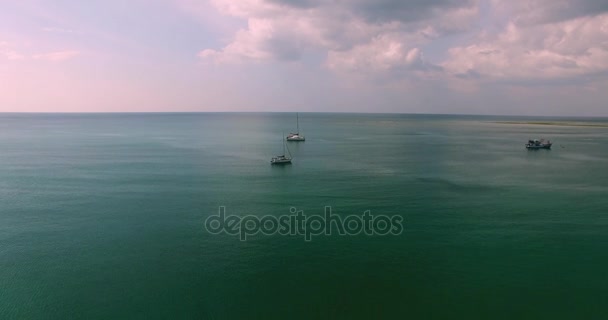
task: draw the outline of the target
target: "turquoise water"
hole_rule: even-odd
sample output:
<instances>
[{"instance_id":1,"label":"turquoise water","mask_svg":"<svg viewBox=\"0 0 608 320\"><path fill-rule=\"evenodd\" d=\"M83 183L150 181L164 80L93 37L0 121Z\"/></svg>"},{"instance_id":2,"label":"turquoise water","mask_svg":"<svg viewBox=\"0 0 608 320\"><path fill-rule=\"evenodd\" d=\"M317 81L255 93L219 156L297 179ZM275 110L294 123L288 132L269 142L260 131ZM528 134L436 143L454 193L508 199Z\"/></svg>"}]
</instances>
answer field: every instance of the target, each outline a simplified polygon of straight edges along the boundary
<instances>
[{"instance_id":1,"label":"turquoise water","mask_svg":"<svg viewBox=\"0 0 608 320\"><path fill-rule=\"evenodd\" d=\"M295 114L0 114L0 319L114 319L195 318L200 319L377 318L498 319L602 319L608 312L608 128L495 123L499 121L526 121L539 119L495 117L407 115L300 114L300 128L308 141L288 144L294 160L291 166L277 167L269 165L270 157L281 152L281 135L295 129ZM326 205L339 215L371 213L403 216L403 234L396 236L320 236L307 243L301 236L253 236L244 242L230 235L211 235L204 230L204 220L215 213L224 205L229 215L285 215L293 206L309 214L322 214ZM529 138L550 138L555 144L552 150L526 151L523 145Z\"/></svg>"}]
</instances>

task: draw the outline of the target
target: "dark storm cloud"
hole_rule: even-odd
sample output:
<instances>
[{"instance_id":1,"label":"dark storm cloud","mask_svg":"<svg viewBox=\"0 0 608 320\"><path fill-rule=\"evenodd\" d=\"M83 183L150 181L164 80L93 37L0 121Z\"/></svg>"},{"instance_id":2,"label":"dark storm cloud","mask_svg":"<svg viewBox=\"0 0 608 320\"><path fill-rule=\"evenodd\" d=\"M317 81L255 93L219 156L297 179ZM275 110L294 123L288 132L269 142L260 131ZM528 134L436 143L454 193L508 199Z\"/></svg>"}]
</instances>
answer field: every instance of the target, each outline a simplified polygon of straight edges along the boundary
<instances>
[{"instance_id":1,"label":"dark storm cloud","mask_svg":"<svg viewBox=\"0 0 608 320\"><path fill-rule=\"evenodd\" d=\"M464 7L469 7L475 4L476 0L340 0L332 1L310 0L265 0L269 3L295 8L303 9L332 7L339 8L344 12L352 13L363 18L369 22L376 23L382 23L394 21L405 22L410 22L419 21L430 17L435 13L434 10L442 11Z\"/></svg>"},{"instance_id":2,"label":"dark storm cloud","mask_svg":"<svg viewBox=\"0 0 608 320\"><path fill-rule=\"evenodd\" d=\"M412 22L422 20L428 18L438 11L440 12L459 8L469 7L475 4L475 1L469 0L377 0L373 1L361 0L353 0L349 2L352 10L369 21L378 23L394 21L407 22Z\"/></svg>"},{"instance_id":3,"label":"dark storm cloud","mask_svg":"<svg viewBox=\"0 0 608 320\"><path fill-rule=\"evenodd\" d=\"M564 0L560 1L552 0L535 0L531 1L519 1L512 4L516 10L520 12L517 19L519 23L529 25L535 24L552 23L563 21L585 16L593 16L608 12L608 0Z\"/></svg>"},{"instance_id":4,"label":"dark storm cloud","mask_svg":"<svg viewBox=\"0 0 608 320\"><path fill-rule=\"evenodd\" d=\"M552 7L551 3L547 2L550 12L555 14L555 18L560 19L567 19L581 16L594 15L603 13L608 12L608 0L578 0L574 1L569 1L566 6L559 7L561 6Z\"/></svg>"},{"instance_id":5,"label":"dark storm cloud","mask_svg":"<svg viewBox=\"0 0 608 320\"><path fill-rule=\"evenodd\" d=\"M269 3L295 8L306 9L315 7L320 5L322 1L316 0L267 0L268 4Z\"/></svg>"}]
</instances>

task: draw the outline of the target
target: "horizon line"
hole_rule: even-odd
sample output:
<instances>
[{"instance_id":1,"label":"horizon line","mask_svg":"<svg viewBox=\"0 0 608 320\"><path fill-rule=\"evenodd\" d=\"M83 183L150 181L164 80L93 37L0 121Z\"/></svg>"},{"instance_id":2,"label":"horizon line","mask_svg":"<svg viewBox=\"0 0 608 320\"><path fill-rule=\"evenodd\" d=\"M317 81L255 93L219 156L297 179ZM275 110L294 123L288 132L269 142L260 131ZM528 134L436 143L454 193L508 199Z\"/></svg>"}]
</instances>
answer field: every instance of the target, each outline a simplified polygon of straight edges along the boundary
<instances>
[{"instance_id":1,"label":"horizon line","mask_svg":"<svg viewBox=\"0 0 608 320\"><path fill-rule=\"evenodd\" d=\"M460 116L515 117L531 117L554 118L608 118L608 115L535 115L513 114L480 114L458 113L428 113L406 112L370 112L326 111L0 111L0 114L187 114L236 113L260 114L265 113L293 113L316 114L351 114L404 115L426 115L449 116Z\"/></svg>"}]
</instances>

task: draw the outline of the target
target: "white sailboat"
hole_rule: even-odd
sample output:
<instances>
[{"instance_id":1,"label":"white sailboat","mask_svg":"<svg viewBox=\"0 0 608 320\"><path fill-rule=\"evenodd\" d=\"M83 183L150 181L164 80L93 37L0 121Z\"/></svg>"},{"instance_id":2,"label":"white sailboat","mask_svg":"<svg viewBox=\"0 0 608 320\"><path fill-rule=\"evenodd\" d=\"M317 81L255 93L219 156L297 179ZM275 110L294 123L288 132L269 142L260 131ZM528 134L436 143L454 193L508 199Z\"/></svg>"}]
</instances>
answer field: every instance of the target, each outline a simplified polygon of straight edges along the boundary
<instances>
[{"instance_id":1,"label":"white sailboat","mask_svg":"<svg viewBox=\"0 0 608 320\"><path fill-rule=\"evenodd\" d=\"M296 133L290 133L286 138L287 141L305 141L305 137L299 133L299 117L298 113L296 114L297 120L297 129Z\"/></svg>"},{"instance_id":2,"label":"white sailboat","mask_svg":"<svg viewBox=\"0 0 608 320\"><path fill-rule=\"evenodd\" d=\"M284 164L291 164L292 159L291 156L289 149L286 145L284 141L282 139L283 149L283 153L282 155L278 155L271 158L271 164L275 165ZM289 155L290 156L286 156L285 151L286 147L287 147L287 151Z\"/></svg>"}]
</instances>

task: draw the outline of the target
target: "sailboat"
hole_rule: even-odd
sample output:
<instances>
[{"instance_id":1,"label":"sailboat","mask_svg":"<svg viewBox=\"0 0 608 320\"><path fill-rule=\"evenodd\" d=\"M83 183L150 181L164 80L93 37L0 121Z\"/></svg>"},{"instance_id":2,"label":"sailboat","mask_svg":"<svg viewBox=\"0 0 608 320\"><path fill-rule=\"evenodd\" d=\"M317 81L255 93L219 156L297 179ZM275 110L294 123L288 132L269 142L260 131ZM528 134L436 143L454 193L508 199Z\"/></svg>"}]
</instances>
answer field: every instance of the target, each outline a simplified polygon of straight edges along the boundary
<instances>
[{"instance_id":1,"label":"sailboat","mask_svg":"<svg viewBox=\"0 0 608 320\"><path fill-rule=\"evenodd\" d=\"M285 141L282 140L283 148L283 153L282 155L278 155L271 158L271 164L274 165L291 164L292 159L288 147L287 150L289 156L285 156L285 150L286 146Z\"/></svg>"},{"instance_id":2,"label":"sailboat","mask_svg":"<svg viewBox=\"0 0 608 320\"><path fill-rule=\"evenodd\" d=\"M305 137L299 134L299 117L298 113L296 114L297 120L297 129L296 133L290 133L286 138L287 141L305 141Z\"/></svg>"}]
</instances>

